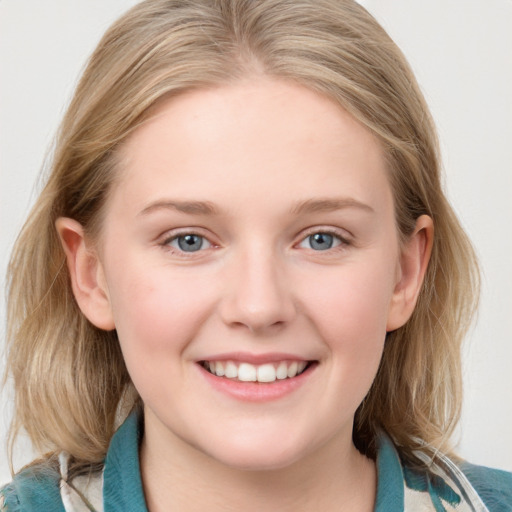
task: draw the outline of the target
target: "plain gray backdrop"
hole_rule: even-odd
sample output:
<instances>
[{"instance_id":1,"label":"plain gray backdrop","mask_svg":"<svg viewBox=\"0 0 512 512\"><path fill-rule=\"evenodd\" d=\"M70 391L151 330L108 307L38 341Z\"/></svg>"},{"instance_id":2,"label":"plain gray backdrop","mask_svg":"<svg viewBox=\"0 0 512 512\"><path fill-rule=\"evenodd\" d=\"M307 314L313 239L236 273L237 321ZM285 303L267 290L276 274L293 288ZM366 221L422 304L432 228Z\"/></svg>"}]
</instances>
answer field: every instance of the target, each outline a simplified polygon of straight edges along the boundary
<instances>
[{"instance_id":1,"label":"plain gray backdrop","mask_svg":"<svg viewBox=\"0 0 512 512\"><path fill-rule=\"evenodd\" d=\"M466 395L463 418L459 431L459 450L462 456L475 463L512 470L512 227L512 0L366 0L361 2L381 22L405 53L417 75L438 126L443 152L447 191L480 256L483 272L483 292L479 318L465 345L465 373ZM45 154L86 58L110 23L136 1L129 0L0 0L0 272L2 289L10 249L37 193L37 177ZM0 483L9 480L4 441L12 404L8 388L2 395L0 423ZM23 443L18 463L26 463L32 457L27 443ZM0 325L3 346L5 319L5 302L2 294Z\"/></svg>"}]
</instances>

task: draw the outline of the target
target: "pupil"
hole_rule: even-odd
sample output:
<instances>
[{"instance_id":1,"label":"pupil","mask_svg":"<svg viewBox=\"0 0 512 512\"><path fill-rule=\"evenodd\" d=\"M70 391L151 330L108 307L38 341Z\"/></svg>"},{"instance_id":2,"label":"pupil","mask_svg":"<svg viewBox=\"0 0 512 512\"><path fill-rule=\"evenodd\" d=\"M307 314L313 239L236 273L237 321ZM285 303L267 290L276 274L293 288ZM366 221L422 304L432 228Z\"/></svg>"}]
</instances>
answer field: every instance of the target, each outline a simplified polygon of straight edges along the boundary
<instances>
[{"instance_id":1,"label":"pupil","mask_svg":"<svg viewBox=\"0 0 512 512\"><path fill-rule=\"evenodd\" d=\"M329 234L323 233L317 233L310 236L310 243L312 248L318 250L326 250L332 247L333 241L333 236Z\"/></svg>"},{"instance_id":2,"label":"pupil","mask_svg":"<svg viewBox=\"0 0 512 512\"><path fill-rule=\"evenodd\" d=\"M178 244L181 250L188 252L192 252L200 249L202 245L202 238L197 235L185 235L178 238Z\"/></svg>"}]
</instances>

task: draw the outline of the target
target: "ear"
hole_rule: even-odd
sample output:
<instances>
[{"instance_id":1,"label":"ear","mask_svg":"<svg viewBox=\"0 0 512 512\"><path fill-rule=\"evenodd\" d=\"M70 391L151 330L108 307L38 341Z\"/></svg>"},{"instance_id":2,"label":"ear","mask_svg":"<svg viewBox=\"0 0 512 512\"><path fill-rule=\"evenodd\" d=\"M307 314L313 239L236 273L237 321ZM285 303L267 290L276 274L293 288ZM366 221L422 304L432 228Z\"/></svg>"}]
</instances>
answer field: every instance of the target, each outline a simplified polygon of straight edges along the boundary
<instances>
[{"instance_id":1,"label":"ear","mask_svg":"<svg viewBox=\"0 0 512 512\"><path fill-rule=\"evenodd\" d=\"M418 298L429 261L432 249L434 233L434 228L432 218L426 215L422 215L417 219L414 231L401 248L397 279L389 311L387 325L387 332L397 329L405 324L412 314Z\"/></svg>"},{"instance_id":2,"label":"ear","mask_svg":"<svg viewBox=\"0 0 512 512\"><path fill-rule=\"evenodd\" d=\"M113 330L115 325L102 265L95 250L88 246L82 225L73 219L62 217L56 220L56 228L65 252L74 296L82 312L93 325L104 330Z\"/></svg>"}]
</instances>

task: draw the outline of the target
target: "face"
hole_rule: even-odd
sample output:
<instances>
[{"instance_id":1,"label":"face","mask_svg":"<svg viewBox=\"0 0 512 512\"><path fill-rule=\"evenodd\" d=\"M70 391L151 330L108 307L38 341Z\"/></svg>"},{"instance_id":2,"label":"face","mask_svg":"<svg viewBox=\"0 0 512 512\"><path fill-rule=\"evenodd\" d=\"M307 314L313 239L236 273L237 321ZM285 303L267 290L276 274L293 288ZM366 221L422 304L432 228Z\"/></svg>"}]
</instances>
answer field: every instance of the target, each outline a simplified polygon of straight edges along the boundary
<instances>
[{"instance_id":1,"label":"face","mask_svg":"<svg viewBox=\"0 0 512 512\"><path fill-rule=\"evenodd\" d=\"M378 368L387 330L396 324L396 296L402 274L392 195L380 146L368 131L331 101L301 86L262 79L257 81L186 93L159 106L154 116L133 134L121 150L120 177L109 199L100 240L100 282L118 335L129 373L145 405L146 434L164 443L186 446L229 466L243 468L276 468L292 464L322 448L350 444L354 414L369 389Z\"/></svg>"}]
</instances>

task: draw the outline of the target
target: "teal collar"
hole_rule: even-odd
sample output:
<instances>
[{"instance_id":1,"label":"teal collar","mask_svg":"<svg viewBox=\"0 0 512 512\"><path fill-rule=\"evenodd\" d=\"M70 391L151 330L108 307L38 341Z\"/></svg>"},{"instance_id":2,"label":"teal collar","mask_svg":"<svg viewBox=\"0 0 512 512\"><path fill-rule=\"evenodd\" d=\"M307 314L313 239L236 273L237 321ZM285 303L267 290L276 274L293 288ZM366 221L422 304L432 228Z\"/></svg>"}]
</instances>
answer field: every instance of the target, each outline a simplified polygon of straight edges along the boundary
<instances>
[{"instance_id":1,"label":"teal collar","mask_svg":"<svg viewBox=\"0 0 512 512\"><path fill-rule=\"evenodd\" d=\"M147 509L143 492L139 460L139 447L142 430L142 416L132 412L118 430L113 437L106 457L104 470L103 491L104 512L147 512Z\"/></svg>"},{"instance_id":2,"label":"teal collar","mask_svg":"<svg viewBox=\"0 0 512 512\"><path fill-rule=\"evenodd\" d=\"M114 435L105 461L104 478L104 512L147 512L141 479L139 460L139 446L142 433L141 417L133 412ZM404 498L404 477L398 453L391 441L385 434L381 434L378 441L378 452L377 461L378 483L375 512L383 512L403 510Z\"/></svg>"},{"instance_id":3,"label":"teal collar","mask_svg":"<svg viewBox=\"0 0 512 512\"><path fill-rule=\"evenodd\" d=\"M375 512L400 511L404 510L404 476L400 459L395 447L389 437L381 431L377 440L377 490Z\"/></svg>"},{"instance_id":4,"label":"teal collar","mask_svg":"<svg viewBox=\"0 0 512 512\"><path fill-rule=\"evenodd\" d=\"M411 510L431 510L437 512L446 512L445 503L453 510L467 511L473 510L490 510L501 512L512 511L512 473L482 467L464 463L458 468L448 459L440 454L433 471L421 470L403 465L396 449L389 437L382 433L377 439L377 490L375 512L403 511L405 502ZM139 460L139 448L143 431L142 416L132 413L113 437L105 461L103 476L103 496L104 512L147 512L141 479ZM61 496L61 479L59 471L55 464L42 463L30 466L19 473L11 483L0 489L0 502L4 499L7 510L64 512Z\"/></svg>"}]
</instances>

